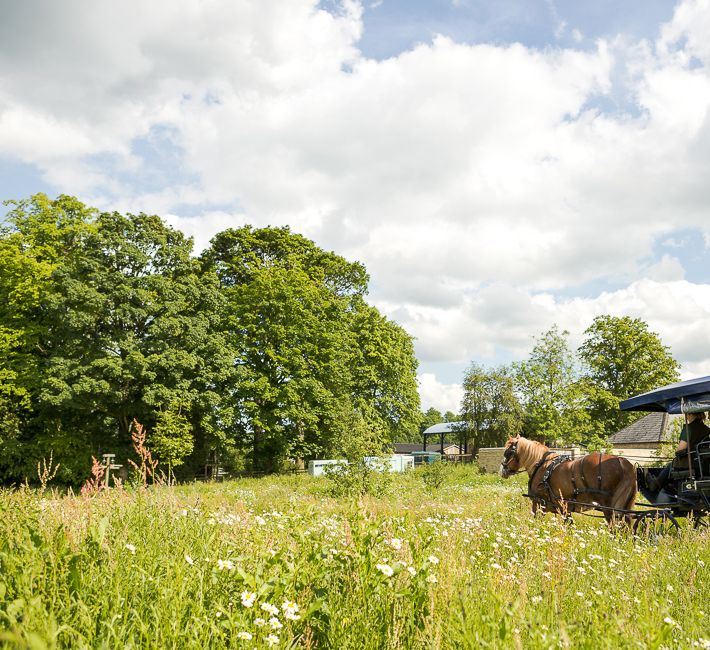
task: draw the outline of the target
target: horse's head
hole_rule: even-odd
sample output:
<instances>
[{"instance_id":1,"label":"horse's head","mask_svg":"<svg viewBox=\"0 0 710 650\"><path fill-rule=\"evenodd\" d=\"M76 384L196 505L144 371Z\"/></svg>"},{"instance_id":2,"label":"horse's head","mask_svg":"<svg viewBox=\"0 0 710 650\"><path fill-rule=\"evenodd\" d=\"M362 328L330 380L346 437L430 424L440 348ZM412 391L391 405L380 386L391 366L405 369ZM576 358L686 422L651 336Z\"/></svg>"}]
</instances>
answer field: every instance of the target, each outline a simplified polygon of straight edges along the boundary
<instances>
[{"instance_id":1,"label":"horse's head","mask_svg":"<svg viewBox=\"0 0 710 650\"><path fill-rule=\"evenodd\" d=\"M499 473L501 477L506 479L517 472L521 471L520 459L518 453L518 446L520 439L519 435L515 437L509 436L504 448L504 455L499 469Z\"/></svg>"}]
</instances>

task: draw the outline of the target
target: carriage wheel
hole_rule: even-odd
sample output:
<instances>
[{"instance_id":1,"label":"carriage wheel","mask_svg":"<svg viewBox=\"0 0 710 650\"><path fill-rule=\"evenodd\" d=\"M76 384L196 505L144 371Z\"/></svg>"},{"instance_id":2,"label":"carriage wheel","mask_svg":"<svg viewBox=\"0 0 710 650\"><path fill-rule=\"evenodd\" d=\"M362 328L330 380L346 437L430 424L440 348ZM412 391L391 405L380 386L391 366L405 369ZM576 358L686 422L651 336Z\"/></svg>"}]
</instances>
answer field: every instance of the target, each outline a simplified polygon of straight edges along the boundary
<instances>
[{"instance_id":1,"label":"carriage wheel","mask_svg":"<svg viewBox=\"0 0 710 650\"><path fill-rule=\"evenodd\" d=\"M636 519L633 526L633 532L640 537L652 540L657 540L663 535L679 533L680 527L676 519L671 513L667 513L648 511L640 514Z\"/></svg>"}]
</instances>

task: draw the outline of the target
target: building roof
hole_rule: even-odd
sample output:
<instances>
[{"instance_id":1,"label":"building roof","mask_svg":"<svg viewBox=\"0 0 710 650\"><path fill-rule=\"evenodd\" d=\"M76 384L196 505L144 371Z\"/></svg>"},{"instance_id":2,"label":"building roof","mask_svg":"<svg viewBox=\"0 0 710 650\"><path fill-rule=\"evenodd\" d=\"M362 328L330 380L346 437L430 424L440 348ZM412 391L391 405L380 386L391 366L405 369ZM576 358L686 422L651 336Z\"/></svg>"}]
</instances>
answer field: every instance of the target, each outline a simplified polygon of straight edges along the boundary
<instances>
[{"instance_id":1,"label":"building roof","mask_svg":"<svg viewBox=\"0 0 710 650\"><path fill-rule=\"evenodd\" d=\"M422 443L394 443L394 454L410 454L415 451L424 451ZM441 452L441 443L432 443L426 445L426 451L435 452ZM458 445L454 443L450 443L444 442L444 449L455 448L456 452L454 453L461 453Z\"/></svg>"},{"instance_id":2,"label":"building roof","mask_svg":"<svg viewBox=\"0 0 710 650\"><path fill-rule=\"evenodd\" d=\"M609 442L613 444L658 443L664 442L666 433L670 419L668 413L652 412L636 421L609 437Z\"/></svg>"},{"instance_id":3,"label":"building roof","mask_svg":"<svg viewBox=\"0 0 710 650\"><path fill-rule=\"evenodd\" d=\"M465 422L442 422L429 427L422 433L426 435L457 432L466 426Z\"/></svg>"}]
</instances>

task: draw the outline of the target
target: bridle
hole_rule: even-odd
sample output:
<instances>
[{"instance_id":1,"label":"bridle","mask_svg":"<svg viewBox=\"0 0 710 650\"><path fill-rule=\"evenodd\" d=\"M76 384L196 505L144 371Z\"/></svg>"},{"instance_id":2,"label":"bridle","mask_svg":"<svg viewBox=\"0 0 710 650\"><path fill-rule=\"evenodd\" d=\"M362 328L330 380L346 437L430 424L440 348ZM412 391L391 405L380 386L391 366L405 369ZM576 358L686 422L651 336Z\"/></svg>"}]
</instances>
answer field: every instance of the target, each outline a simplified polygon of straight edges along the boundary
<instances>
[{"instance_id":1,"label":"bridle","mask_svg":"<svg viewBox=\"0 0 710 650\"><path fill-rule=\"evenodd\" d=\"M508 469L508 465L513 459L517 457L518 442L516 442L511 445L504 450L504 455L503 460L501 464L506 471L509 475L520 473L526 470L524 468L520 468L516 471L512 471ZM519 458L516 459L519 461Z\"/></svg>"}]
</instances>

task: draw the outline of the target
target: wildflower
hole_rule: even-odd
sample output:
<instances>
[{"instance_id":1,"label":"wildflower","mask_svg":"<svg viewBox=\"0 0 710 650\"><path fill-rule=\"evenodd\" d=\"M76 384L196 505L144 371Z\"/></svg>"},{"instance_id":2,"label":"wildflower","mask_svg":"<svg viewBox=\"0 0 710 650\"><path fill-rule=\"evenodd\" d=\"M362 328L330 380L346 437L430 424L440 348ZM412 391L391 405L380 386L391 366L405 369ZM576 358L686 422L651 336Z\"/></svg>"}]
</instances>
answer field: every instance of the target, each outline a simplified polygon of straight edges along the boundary
<instances>
[{"instance_id":1,"label":"wildflower","mask_svg":"<svg viewBox=\"0 0 710 650\"><path fill-rule=\"evenodd\" d=\"M267 612L273 616L274 616L278 615L279 611L278 607L272 604L268 603L264 603L260 606L262 610Z\"/></svg>"},{"instance_id":2,"label":"wildflower","mask_svg":"<svg viewBox=\"0 0 710 650\"><path fill-rule=\"evenodd\" d=\"M433 555L429 555L428 558L429 563L433 564L434 565L438 565L439 563L439 558Z\"/></svg>"},{"instance_id":3,"label":"wildflower","mask_svg":"<svg viewBox=\"0 0 710 650\"><path fill-rule=\"evenodd\" d=\"M542 600L542 596L537 595L532 597L531 598L531 602L535 604L541 602Z\"/></svg>"},{"instance_id":4,"label":"wildflower","mask_svg":"<svg viewBox=\"0 0 710 650\"><path fill-rule=\"evenodd\" d=\"M580 591L576 592L576 594L578 597L584 597L584 593Z\"/></svg>"},{"instance_id":5,"label":"wildflower","mask_svg":"<svg viewBox=\"0 0 710 650\"><path fill-rule=\"evenodd\" d=\"M438 582L438 581L435 575L433 574L428 574L426 580L429 583L434 584Z\"/></svg>"},{"instance_id":6,"label":"wildflower","mask_svg":"<svg viewBox=\"0 0 710 650\"><path fill-rule=\"evenodd\" d=\"M267 643L270 647L278 644L280 640L278 636L274 634L271 634L265 638Z\"/></svg>"},{"instance_id":7,"label":"wildflower","mask_svg":"<svg viewBox=\"0 0 710 650\"><path fill-rule=\"evenodd\" d=\"M671 584L667 584L666 588L668 592L673 592L674 590L673 586Z\"/></svg>"},{"instance_id":8,"label":"wildflower","mask_svg":"<svg viewBox=\"0 0 710 650\"><path fill-rule=\"evenodd\" d=\"M130 553L135 555L136 549L136 547L132 544L126 544L125 547Z\"/></svg>"},{"instance_id":9,"label":"wildflower","mask_svg":"<svg viewBox=\"0 0 710 650\"><path fill-rule=\"evenodd\" d=\"M283 625L279 620L278 618L274 617L273 617L269 619L269 623L274 630L280 629L284 626Z\"/></svg>"},{"instance_id":10,"label":"wildflower","mask_svg":"<svg viewBox=\"0 0 710 650\"><path fill-rule=\"evenodd\" d=\"M254 621L254 625L256 625L258 627L263 627L266 623L265 619L261 618L255 618Z\"/></svg>"},{"instance_id":11,"label":"wildflower","mask_svg":"<svg viewBox=\"0 0 710 650\"><path fill-rule=\"evenodd\" d=\"M243 640L252 640L253 637L252 634L246 631L242 631L237 634L237 638Z\"/></svg>"},{"instance_id":12,"label":"wildflower","mask_svg":"<svg viewBox=\"0 0 710 650\"><path fill-rule=\"evenodd\" d=\"M244 607L251 608L256 600L256 594L252 592L244 591L241 594L241 602Z\"/></svg>"},{"instance_id":13,"label":"wildflower","mask_svg":"<svg viewBox=\"0 0 710 650\"><path fill-rule=\"evenodd\" d=\"M299 607L295 602L286 600L282 605L282 610L283 608L285 618L291 620L299 620L301 615L298 615Z\"/></svg>"},{"instance_id":14,"label":"wildflower","mask_svg":"<svg viewBox=\"0 0 710 650\"><path fill-rule=\"evenodd\" d=\"M396 550L400 550L402 547L402 540L398 538L392 538L389 543L392 548Z\"/></svg>"},{"instance_id":15,"label":"wildflower","mask_svg":"<svg viewBox=\"0 0 710 650\"><path fill-rule=\"evenodd\" d=\"M670 617L665 617L664 620L665 623L669 625L676 626L679 624L676 621Z\"/></svg>"},{"instance_id":16,"label":"wildflower","mask_svg":"<svg viewBox=\"0 0 710 650\"><path fill-rule=\"evenodd\" d=\"M234 565L232 561L230 560L224 560L218 559L217 561L217 565L219 570L228 570L230 571L234 569Z\"/></svg>"},{"instance_id":17,"label":"wildflower","mask_svg":"<svg viewBox=\"0 0 710 650\"><path fill-rule=\"evenodd\" d=\"M262 517L261 516L257 516L255 519L258 524L260 525L264 525L266 524L266 520Z\"/></svg>"},{"instance_id":18,"label":"wildflower","mask_svg":"<svg viewBox=\"0 0 710 650\"><path fill-rule=\"evenodd\" d=\"M408 568L407 566L407 571L409 572L411 576L415 576L417 572L415 568L413 566L409 566Z\"/></svg>"},{"instance_id":19,"label":"wildflower","mask_svg":"<svg viewBox=\"0 0 710 650\"><path fill-rule=\"evenodd\" d=\"M217 611L215 614L216 618L220 618L222 616L222 612L221 611Z\"/></svg>"},{"instance_id":20,"label":"wildflower","mask_svg":"<svg viewBox=\"0 0 710 650\"><path fill-rule=\"evenodd\" d=\"M189 555L185 554L184 558L186 562L190 565L192 565L194 564L194 560Z\"/></svg>"},{"instance_id":21,"label":"wildflower","mask_svg":"<svg viewBox=\"0 0 710 650\"><path fill-rule=\"evenodd\" d=\"M393 569L387 564L378 564L377 563L376 568L387 577L391 577L393 574Z\"/></svg>"},{"instance_id":22,"label":"wildflower","mask_svg":"<svg viewBox=\"0 0 710 650\"><path fill-rule=\"evenodd\" d=\"M502 568L501 565L500 565L496 563L491 563L491 568L498 570Z\"/></svg>"}]
</instances>

